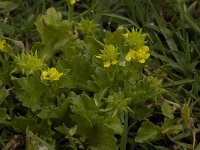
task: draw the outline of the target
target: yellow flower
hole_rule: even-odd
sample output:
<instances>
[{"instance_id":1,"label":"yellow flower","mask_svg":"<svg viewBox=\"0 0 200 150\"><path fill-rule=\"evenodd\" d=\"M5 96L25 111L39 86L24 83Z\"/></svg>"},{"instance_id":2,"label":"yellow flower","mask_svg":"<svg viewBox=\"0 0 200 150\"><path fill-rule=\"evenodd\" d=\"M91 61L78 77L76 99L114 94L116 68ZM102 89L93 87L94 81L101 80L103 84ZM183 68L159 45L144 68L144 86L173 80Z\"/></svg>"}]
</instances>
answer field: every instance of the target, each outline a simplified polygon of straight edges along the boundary
<instances>
[{"instance_id":1,"label":"yellow flower","mask_svg":"<svg viewBox=\"0 0 200 150\"><path fill-rule=\"evenodd\" d=\"M128 30L127 29L127 33L123 34L125 40L125 44L126 44L137 49L144 45L146 43L145 39L147 35L147 34L142 33L142 29L141 28L138 32L138 30L133 28L131 32Z\"/></svg>"},{"instance_id":2,"label":"yellow flower","mask_svg":"<svg viewBox=\"0 0 200 150\"><path fill-rule=\"evenodd\" d=\"M70 0L70 4L73 5L77 2L75 1L79 1L77 0Z\"/></svg>"},{"instance_id":3,"label":"yellow flower","mask_svg":"<svg viewBox=\"0 0 200 150\"><path fill-rule=\"evenodd\" d=\"M119 55L118 51L117 47L116 49L113 45L106 45L104 49L105 50L101 50L102 54L100 54L97 56L96 57L102 60L104 64L104 67L110 67L111 64L114 65L118 63L117 56Z\"/></svg>"},{"instance_id":4,"label":"yellow flower","mask_svg":"<svg viewBox=\"0 0 200 150\"><path fill-rule=\"evenodd\" d=\"M0 51L5 52L6 42L5 40L1 39L0 40Z\"/></svg>"},{"instance_id":5,"label":"yellow flower","mask_svg":"<svg viewBox=\"0 0 200 150\"><path fill-rule=\"evenodd\" d=\"M142 46L142 47L136 50L130 50L126 56L126 61L131 61L132 59L138 61L140 63L144 63L146 59L148 59L150 55L149 51L149 47L147 46Z\"/></svg>"},{"instance_id":6,"label":"yellow flower","mask_svg":"<svg viewBox=\"0 0 200 150\"><path fill-rule=\"evenodd\" d=\"M43 71L41 75L41 80L52 80L50 81L55 80L59 80L62 75L65 75L63 73L59 73L56 69L57 68L50 68L46 71Z\"/></svg>"}]
</instances>

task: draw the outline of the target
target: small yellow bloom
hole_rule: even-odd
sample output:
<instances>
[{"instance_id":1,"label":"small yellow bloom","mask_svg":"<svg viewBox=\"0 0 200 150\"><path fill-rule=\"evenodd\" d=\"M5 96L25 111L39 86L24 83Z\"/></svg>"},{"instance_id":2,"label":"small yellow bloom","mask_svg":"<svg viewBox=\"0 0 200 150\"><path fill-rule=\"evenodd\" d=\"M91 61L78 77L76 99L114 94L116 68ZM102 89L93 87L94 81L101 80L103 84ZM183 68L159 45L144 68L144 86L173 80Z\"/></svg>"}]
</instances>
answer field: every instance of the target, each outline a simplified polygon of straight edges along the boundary
<instances>
[{"instance_id":1,"label":"small yellow bloom","mask_svg":"<svg viewBox=\"0 0 200 150\"><path fill-rule=\"evenodd\" d=\"M130 50L126 56L126 58L125 56L126 61L131 61L133 54L134 56L133 52L134 54L134 50Z\"/></svg>"},{"instance_id":2,"label":"small yellow bloom","mask_svg":"<svg viewBox=\"0 0 200 150\"><path fill-rule=\"evenodd\" d=\"M126 61L131 61L132 59L138 61L140 63L144 63L146 59L148 59L150 55L149 51L149 47L147 46L142 46L142 47L136 50L130 50L126 56Z\"/></svg>"},{"instance_id":3,"label":"small yellow bloom","mask_svg":"<svg viewBox=\"0 0 200 150\"><path fill-rule=\"evenodd\" d=\"M50 68L46 71L43 71L41 75L41 80L52 80L50 81L55 80L59 80L62 75L65 75L63 73L59 73L56 69L57 68Z\"/></svg>"},{"instance_id":4,"label":"small yellow bloom","mask_svg":"<svg viewBox=\"0 0 200 150\"><path fill-rule=\"evenodd\" d=\"M77 0L70 0L70 4L73 5L77 2L75 1L79 1Z\"/></svg>"},{"instance_id":5,"label":"small yellow bloom","mask_svg":"<svg viewBox=\"0 0 200 150\"><path fill-rule=\"evenodd\" d=\"M104 64L104 67L108 68L108 66L109 68L111 64L114 65L118 63L117 56L118 58L119 52L118 54L118 49L116 48L112 45L106 45L104 49L105 50L101 50L102 54L100 54L97 56L96 57L102 60Z\"/></svg>"},{"instance_id":6,"label":"small yellow bloom","mask_svg":"<svg viewBox=\"0 0 200 150\"><path fill-rule=\"evenodd\" d=\"M5 40L1 39L0 40L0 51L5 52L6 42Z\"/></svg>"},{"instance_id":7,"label":"small yellow bloom","mask_svg":"<svg viewBox=\"0 0 200 150\"><path fill-rule=\"evenodd\" d=\"M133 28L131 32L128 30L127 29L127 33L123 34L123 35L125 39L125 44L126 44L137 49L144 45L146 43L145 39L147 35L147 34L142 33L142 29L138 30Z\"/></svg>"}]
</instances>

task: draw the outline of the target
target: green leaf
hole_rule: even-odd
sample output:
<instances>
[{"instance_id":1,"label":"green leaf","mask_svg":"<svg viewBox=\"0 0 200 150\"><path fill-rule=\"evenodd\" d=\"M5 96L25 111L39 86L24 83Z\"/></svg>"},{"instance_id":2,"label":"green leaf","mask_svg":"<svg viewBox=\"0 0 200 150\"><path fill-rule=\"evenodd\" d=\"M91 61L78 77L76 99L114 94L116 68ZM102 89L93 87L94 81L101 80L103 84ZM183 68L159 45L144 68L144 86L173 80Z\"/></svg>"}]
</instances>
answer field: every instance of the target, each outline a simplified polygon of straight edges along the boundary
<instances>
[{"instance_id":1,"label":"green leaf","mask_svg":"<svg viewBox=\"0 0 200 150\"><path fill-rule=\"evenodd\" d=\"M55 146L53 145L48 144L48 143L41 138L39 137L31 131L30 130L26 130L26 144L25 149L28 150L38 150L42 149L43 150L43 149L48 150L55 150Z\"/></svg>"},{"instance_id":2,"label":"green leaf","mask_svg":"<svg viewBox=\"0 0 200 150\"><path fill-rule=\"evenodd\" d=\"M161 133L160 128L151 122L147 121L146 121L144 122L143 122L141 127L139 129L136 138L135 136L135 141L138 143L144 143L153 141L161 139Z\"/></svg>"},{"instance_id":3,"label":"green leaf","mask_svg":"<svg viewBox=\"0 0 200 150\"><path fill-rule=\"evenodd\" d=\"M105 126L106 126L110 129L114 131L115 134L117 134L121 135L123 132L123 126L120 119L118 119L120 118L116 116L114 117L105 119Z\"/></svg>"},{"instance_id":4,"label":"green leaf","mask_svg":"<svg viewBox=\"0 0 200 150\"><path fill-rule=\"evenodd\" d=\"M132 117L137 120L142 121L140 120L145 120L149 117L153 115L152 114L153 110L151 109L149 109L145 106L135 105L134 107L130 107L131 109L134 113L135 114L131 114L131 118Z\"/></svg>"},{"instance_id":5,"label":"green leaf","mask_svg":"<svg viewBox=\"0 0 200 150\"><path fill-rule=\"evenodd\" d=\"M9 1L0 1L0 13L4 12L8 12L13 10L17 8L18 7L18 3L17 2Z\"/></svg>"},{"instance_id":6,"label":"green leaf","mask_svg":"<svg viewBox=\"0 0 200 150\"><path fill-rule=\"evenodd\" d=\"M116 150L118 149L116 143L117 140L116 139L114 135L113 131L105 127L101 126L95 126L95 128L94 128L92 133L90 134L96 135L91 137L90 136L89 141L91 141L91 143L89 147L88 148L92 150Z\"/></svg>"},{"instance_id":7,"label":"green leaf","mask_svg":"<svg viewBox=\"0 0 200 150\"><path fill-rule=\"evenodd\" d=\"M126 96L131 98L131 105L135 106L136 105L140 104L140 105L145 103L146 101L150 100L155 101L164 91L164 90L161 85L162 85L160 80L154 77L150 76L143 80L138 78L134 79L129 79L129 80L125 82L125 89L124 91Z\"/></svg>"},{"instance_id":8,"label":"green leaf","mask_svg":"<svg viewBox=\"0 0 200 150\"><path fill-rule=\"evenodd\" d=\"M37 120L31 117L31 116L26 117L20 116L22 117L15 117L11 124L13 125L11 126L15 129L14 130L20 133L26 133L26 129L29 128L30 130L37 131L38 127Z\"/></svg>"},{"instance_id":9,"label":"green leaf","mask_svg":"<svg viewBox=\"0 0 200 150\"><path fill-rule=\"evenodd\" d=\"M0 108L0 124L2 124L6 123L6 119L10 119L10 117L7 113L7 112L6 108Z\"/></svg>"},{"instance_id":10,"label":"green leaf","mask_svg":"<svg viewBox=\"0 0 200 150\"><path fill-rule=\"evenodd\" d=\"M4 85L9 85L10 84L11 76L10 77L11 71L14 69L13 64L12 66L8 60L2 60L4 59L0 57L0 61L1 65L0 70L0 79Z\"/></svg>"},{"instance_id":11,"label":"green leaf","mask_svg":"<svg viewBox=\"0 0 200 150\"><path fill-rule=\"evenodd\" d=\"M57 106L58 107L52 107L54 108L50 107L45 107L41 108L41 110L38 114L37 116L43 119L60 119L64 118L65 115L68 107L69 106L69 102L68 99L65 98L65 101Z\"/></svg>"},{"instance_id":12,"label":"green leaf","mask_svg":"<svg viewBox=\"0 0 200 150\"><path fill-rule=\"evenodd\" d=\"M195 150L200 150L200 143L199 143L196 148Z\"/></svg>"},{"instance_id":13,"label":"green leaf","mask_svg":"<svg viewBox=\"0 0 200 150\"><path fill-rule=\"evenodd\" d=\"M81 96L77 95L74 96L72 102L71 108L72 112L77 113L75 114L80 114L85 113L89 111L91 111L95 113L97 110L96 104L95 104L94 100L90 98L87 94L83 93Z\"/></svg>"},{"instance_id":14,"label":"green leaf","mask_svg":"<svg viewBox=\"0 0 200 150\"><path fill-rule=\"evenodd\" d=\"M15 30L14 26L8 24L4 22L0 22L0 32L3 32L4 34L12 36Z\"/></svg>"},{"instance_id":15,"label":"green leaf","mask_svg":"<svg viewBox=\"0 0 200 150\"><path fill-rule=\"evenodd\" d=\"M47 138L51 137L54 133L51 129L51 122L48 120L43 119L42 121L38 122L38 120L34 118L30 117L32 116L24 117L20 116L22 117L15 117L11 124L15 131L16 131L20 133L26 133L26 130L29 129L34 132L39 134L45 138Z\"/></svg>"},{"instance_id":16,"label":"green leaf","mask_svg":"<svg viewBox=\"0 0 200 150\"><path fill-rule=\"evenodd\" d=\"M188 13L184 13L184 15L185 19L188 23L196 32L196 33L200 34L200 29L198 23L196 22L195 21L192 16L191 17Z\"/></svg>"},{"instance_id":17,"label":"green leaf","mask_svg":"<svg viewBox=\"0 0 200 150\"><path fill-rule=\"evenodd\" d=\"M76 37L72 31L71 30L71 26L69 22L62 20L62 17L61 12L57 12L54 8L49 8L46 13L46 15L39 16L36 21L36 25L37 29L39 32L42 39L42 41L44 44L43 48L41 47L42 48L38 50L38 55L41 56L45 57L47 60L52 57L53 57L56 52L57 52L58 48L60 48L68 42L69 43L75 41Z\"/></svg>"},{"instance_id":18,"label":"green leaf","mask_svg":"<svg viewBox=\"0 0 200 150\"><path fill-rule=\"evenodd\" d=\"M98 115L97 110L98 110L96 105L93 99L92 99L85 94L82 94L82 96L74 96L74 98L72 98L72 104L71 108L72 110L75 114L71 116L73 121L76 122L77 126L78 126L77 133L83 137L85 137L87 141L89 144L88 149L109 150L113 150L117 149L116 142L116 140L114 136L114 131L115 130L118 132L122 129L118 126L118 120L111 120L111 122L107 121L107 124L105 123L104 118ZM116 128L113 130L112 127Z\"/></svg>"},{"instance_id":19,"label":"green leaf","mask_svg":"<svg viewBox=\"0 0 200 150\"><path fill-rule=\"evenodd\" d=\"M63 32L62 31L61 29L60 31L53 27L59 26L62 22L63 24L62 20L62 16L61 12L58 12L54 9L56 8L50 8L46 11L46 15L39 16L36 21L36 25L37 29L41 36L42 40L44 43L48 43L53 41L55 40L57 41L58 40L60 39L59 33ZM52 31L58 31L54 33L54 36L52 32ZM48 37L49 35L53 35L53 37ZM56 36L58 39L56 40ZM45 32L48 31L50 32Z\"/></svg>"},{"instance_id":20,"label":"green leaf","mask_svg":"<svg viewBox=\"0 0 200 150\"><path fill-rule=\"evenodd\" d=\"M70 129L68 128L64 125L62 126L56 127L56 130L63 134L67 135L66 136L69 140L73 148L73 150L77 150L77 148L75 142L74 143L75 138L72 137L75 132L76 132L77 128L77 126L75 126L75 127ZM70 132L71 131L74 133L70 134Z\"/></svg>"},{"instance_id":21,"label":"green leaf","mask_svg":"<svg viewBox=\"0 0 200 150\"><path fill-rule=\"evenodd\" d=\"M43 99L44 94L48 91L47 90L45 86L40 82L40 78L37 76L32 76L30 77L26 77L28 78L22 77L24 78L15 79L19 85L18 87L16 86L17 93L17 98L22 101L23 106L30 108L33 111L39 110L41 106ZM19 89L20 88L22 89Z\"/></svg>"},{"instance_id":22,"label":"green leaf","mask_svg":"<svg viewBox=\"0 0 200 150\"><path fill-rule=\"evenodd\" d=\"M116 18L127 22L136 27L138 28L140 27L136 24L138 23L133 22L132 19L130 19L126 17L120 15L109 13L100 12L99 14L104 16L108 16L112 18ZM104 5L104 7L105 7L105 6Z\"/></svg>"},{"instance_id":23,"label":"green leaf","mask_svg":"<svg viewBox=\"0 0 200 150\"><path fill-rule=\"evenodd\" d=\"M118 49L124 53L127 53L129 51L129 47L127 47L124 43L125 41L123 36L124 30L118 30L114 32L107 32L104 39L106 45L110 45L111 44L118 48Z\"/></svg>"},{"instance_id":24,"label":"green leaf","mask_svg":"<svg viewBox=\"0 0 200 150\"><path fill-rule=\"evenodd\" d=\"M190 118L190 111L191 111L189 106L186 102L185 105L184 103L181 111L181 117L183 120L185 124L186 126Z\"/></svg>"},{"instance_id":25,"label":"green leaf","mask_svg":"<svg viewBox=\"0 0 200 150\"><path fill-rule=\"evenodd\" d=\"M182 123L181 125L181 120L179 118L177 119L166 118L165 117L163 126L162 129L163 127L162 131L163 133L172 134L172 135L180 133L184 129Z\"/></svg>"},{"instance_id":26,"label":"green leaf","mask_svg":"<svg viewBox=\"0 0 200 150\"><path fill-rule=\"evenodd\" d=\"M6 98L9 94L9 90L6 90L4 86L3 87L1 80L0 83L0 106L2 103Z\"/></svg>"},{"instance_id":27,"label":"green leaf","mask_svg":"<svg viewBox=\"0 0 200 150\"><path fill-rule=\"evenodd\" d=\"M98 91L98 93L95 93L94 97L95 103L98 107L101 103L101 102L104 98L104 97L108 92L109 87L106 87L106 88Z\"/></svg>"},{"instance_id":28,"label":"green leaf","mask_svg":"<svg viewBox=\"0 0 200 150\"><path fill-rule=\"evenodd\" d=\"M173 119L174 118L174 114L173 116L174 111L175 111L173 106L171 106L168 102L164 101L163 102L161 105L161 109L163 113L163 115L169 118Z\"/></svg>"},{"instance_id":29,"label":"green leaf","mask_svg":"<svg viewBox=\"0 0 200 150\"><path fill-rule=\"evenodd\" d=\"M85 40L85 44L87 45L85 45L87 50L87 54L89 54L89 55L94 57L95 59L96 55L100 54L99 53L99 50L104 48L96 41L94 37L90 36L86 36Z\"/></svg>"},{"instance_id":30,"label":"green leaf","mask_svg":"<svg viewBox=\"0 0 200 150\"><path fill-rule=\"evenodd\" d=\"M94 100L93 100L88 96L85 94L80 95L82 96L77 95L73 96L72 99L72 103L71 108L72 112L76 114L77 115L73 115L72 118L74 120L78 123L78 130L80 133L81 134L85 134L90 131L90 127L91 129L93 125L93 123L92 121L98 118L97 112L97 108L95 104Z\"/></svg>"},{"instance_id":31,"label":"green leaf","mask_svg":"<svg viewBox=\"0 0 200 150\"><path fill-rule=\"evenodd\" d=\"M104 89L108 87L108 85L109 87L111 83L106 72L103 68L97 67L95 71L95 75L92 76L94 82L100 89Z\"/></svg>"},{"instance_id":32,"label":"green leaf","mask_svg":"<svg viewBox=\"0 0 200 150\"><path fill-rule=\"evenodd\" d=\"M125 114L124 120L124 124L123 133L121 136L120 143L120 150L126 150L127 143L128 137L128 114L129 113Z\"/></svg>"},{"instance_id":33,"label":"green leaf","mask_svg":"<svg viewBox=\"0 0 200 150\"><path fill-rule=\"evenodd\" d=\"M81 114L77 115L73 115L72 118L76 123L78 127L77 134L81 135L81 137L86 138L86 142L87 142L89 146L87 147L88 149L109 150L115 150L117 149L116 142L116 138L115 138L113 129L108 128L105 124L104 126L104 121L102 117L98 117L98 116L88 112L88 113Z\"/></svg>"},{"instance_id":34,"label":"green leaf","mask_svg":"<svg viewBox=\"0 0 200 150\"><path fill-rule=\"evenodd\" d=\"M40 136L46 139L50 139L51 141L52 136L54 133L55 132L51 130L51 125L52 125L51 121L47 119L43 119L43 121L42 119L40 123L39 123L37 131L34 132L41 134L40 135Z\"/></svg>"},{"instance_id":35,"label":"green leaf","mask_svg":"<svg viewBox=\"0 0 200 150\"><path fill-rule=\"evenodd\" d=\"M87 86L87 81L92 79L91 77L94 73L94 69L91 64L86 58L81 55L79 55L74 57L71 63L71 73L72 81L74 82L75 86L79 86L84 87L87 89L86 84Z\"/></svg>"}]
</instances>

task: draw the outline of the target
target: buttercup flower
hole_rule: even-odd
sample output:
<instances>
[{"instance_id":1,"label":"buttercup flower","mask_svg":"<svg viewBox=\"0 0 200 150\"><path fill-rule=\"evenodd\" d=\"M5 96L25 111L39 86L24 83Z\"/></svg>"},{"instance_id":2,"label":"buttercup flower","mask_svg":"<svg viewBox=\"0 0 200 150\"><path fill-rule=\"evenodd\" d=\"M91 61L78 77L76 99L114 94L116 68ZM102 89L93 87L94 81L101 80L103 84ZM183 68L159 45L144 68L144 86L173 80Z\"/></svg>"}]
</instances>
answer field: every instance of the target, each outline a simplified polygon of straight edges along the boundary
<instances>
[{"instance_id":1,"label":"buttercup flower","mask_svg":"<svg viewBox=\"0 0 200 150\"><path fill-rule=\"evenodd\" d=\"M79 1L77 0L70 0L70 4L73 5L77 2L75 1Z\"/></svg>"},{"instance_id":2,"label":"buttercup flower","mask_svg":"<svg viewBox=\"0 0 200 150\"><path fill-rule=\"evenodd\" d=\"M150 55L149 51L149 47L147 46L142 46L142 47L136 50L130 50L126 56L126 61L131 61L132 59L138 61L140 63L144 63L146 59L148 59Z\"/></svg>"},{"instance_id":3,"label":"buttercup flower","mask_svg":"<svg viewBox=\"0 0 200 150\"><path fill-rule=\"evenodd\" d=\"M6 44L5 40L1 39L0 40L0 50L2 50L5 46L5 42Z\"/></svg>"},{"instance_id":4,"label":"buttercup flower","mask_svg":"<svg viewBox=\"0 0 200 150\"><path fill-rule=\"evenodd\" d=\"M6 41L5 40L0 38L0 51L5 52L7 52L6 47Z\"/></svg>"},{"instance_id":5,"label":"buttercup flower","mask_svg":"<svg viewBox=\"0 0 200 150\"><path fill-rule=\"evenodd\" d=\"M56 69L57 68L50 68L46 71L43 71L41 75L41 80L52 80L50 81L55 80L59 80L62 75L65 75L63 73L59 73Z\"/></svg>"},{"instance_id":6,"label":"buttercup flower","mask_svg":"<svg viewBox=\"0 0 200 150\"><path fill-rule=\"evenodd\" d=\"M117 47L116 49L113 45L106 45L104 49L105 50L101 50L102 54L100 54L97 56L96 57L102 60L104 64L104 67L110 67L111 64L114 65L118 63L117 56L119 55L118 51Z\"/></svg>"}]
</instances>

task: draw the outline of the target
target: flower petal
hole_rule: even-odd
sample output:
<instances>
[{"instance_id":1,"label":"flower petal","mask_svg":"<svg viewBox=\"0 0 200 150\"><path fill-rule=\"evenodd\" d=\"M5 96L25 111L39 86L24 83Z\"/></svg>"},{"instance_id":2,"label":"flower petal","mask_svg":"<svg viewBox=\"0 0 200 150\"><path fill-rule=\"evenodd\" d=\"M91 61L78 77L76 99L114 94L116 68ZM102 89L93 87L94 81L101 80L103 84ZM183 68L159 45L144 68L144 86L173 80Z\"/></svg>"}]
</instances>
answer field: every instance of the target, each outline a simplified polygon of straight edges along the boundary
<instances>
[{"instance_id":1,"label":"flower petal","mask_svg":"<svg viewBox=\"0 0 200 150\"><path fill-rule=\"evenodd\" d=\"M118 60L112 60L111 64L114 65L118 63Z\"/></svg>"},{"instance_id":2,"label":"flower petal","mask_svg":"<svg viewBox=\"0 0 200 150\"><path fill-rule=\"evenodd\" d=\"M132 54L131 51L131 49L126 56L125 59L127 61L131 61Z\"/></svg>"},{"instance_id":3,"label":"flower petal","mask_svg":"<svg viewBox=\"0 0 200 150\"><path fill-rule=\"evenodd\" d=\"M104 67L107 67L105 68L110 67L110 61L106 61L105 63L104 61Z\"/></svg>"},{"instance_id":4,"label":"flower petal","mask_svg":"<svg viewBox=\"0 0 200 150\"><path fill-rule=\"evenodd\" d=\"M138 60L138 62L143 63L145 62L145 59L140 59L142 60Z\"/></svg>"}]
</instances>

